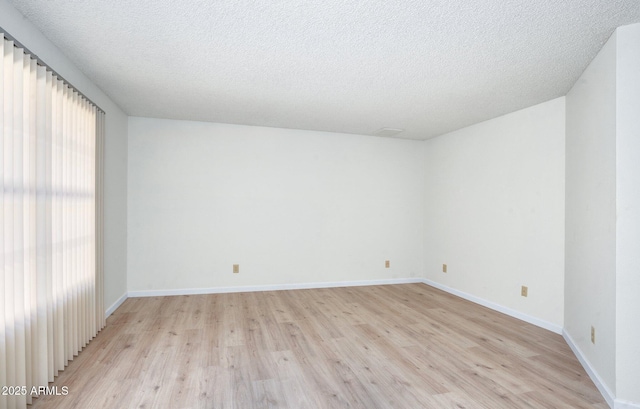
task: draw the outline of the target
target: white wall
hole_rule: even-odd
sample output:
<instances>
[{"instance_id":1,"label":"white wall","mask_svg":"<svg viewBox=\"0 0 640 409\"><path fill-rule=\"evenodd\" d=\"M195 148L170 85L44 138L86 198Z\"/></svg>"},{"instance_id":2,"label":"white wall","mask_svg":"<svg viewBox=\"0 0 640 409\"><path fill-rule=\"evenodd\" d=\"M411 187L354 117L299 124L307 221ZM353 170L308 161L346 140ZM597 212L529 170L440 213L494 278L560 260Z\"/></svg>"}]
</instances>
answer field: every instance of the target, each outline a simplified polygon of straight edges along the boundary
<instances>
[{"instance_id":1,"label":"white wall","mask_svg":"<svg viewBox=\"0 0 640 409\"><path fill-rule=\"evenodd\" d=\"M424 150L425 170L425 205L424 254L427 279L561 327L563 323L564 213L564 157L565 99L559 98L426 141ZM528 286L529 294L526 299L520 295L521 285ZM442 273L442 263L448 264L448 273Z\"/></svg>"},{"instance_id":2,"label":"white wall","mask_svg":"<svg viewBox=\"0 0 640 409\"><path fill-rule=\"evenodd\" d=\"M615 394L616 290L615 284L616 262L616 149L615 141L616 127L616 34L614 34L601 50L566 96L566 240L565 293L565 329L610 390ZM596 344L590 342L590 329L593 324L596 330Z\"/></svg>"},{"instance_id":3,"label":"white wall","mask_svg":"<svg viewBox=\"0 0 640 409\"><path fill-rule=\"evenodd\" d=\"M127 168L128 164L127 157L128 153L127 138L127 117L115 105L110 109L106 109L101 105L106 112L105 162L104 201L105 211L104 215L105 259L105 308L109 308L126 294L127 288L127 231L128 227L127 216Z\"/></svg>"},{"instance_id":4,"label":"white wall","mask_svg":"<svg viewBox=\"0 0 640 409\"><path fill-rule=\"evenodd\" d=\"M422 269L422 174L421 142L366 136L146 118L129 118L129 198L128 283L130 291L270 285L418 277ZM233 263L240 264L240 274L232 274ZM391 269L384 269L385 259L391 260Z\"/></svg>"},{"instance_id":5,"label":"white wall","mask_svg":"<svg viewBox=\"0 0 640 409\"><path fill-rule=\"evenodd\" d=\"M619 28L617 34L617 82L616 105L617 109L616 130L617 156L617 184L616 263L616 390L618 399L635 402L640 405L640 320L638 316L640 312L640 265L640 23Z\"/></svg>"},{"instance_id":6,"label":"white wall","mask_svg":"<svg viewBox=\"0 0 640 409\"><path fill-rule=\"evenodd\" d=\"M0 26L67 80L106 112L105 169L105 305L106 309L126 292L126 263L127 253L126 242L127 230L126 207L127 181L126 177L127 155L127 117L116 104L70 62L60 50L55 46L11 5L5 0L0 0Z\"/></svg>"}]
</instances>

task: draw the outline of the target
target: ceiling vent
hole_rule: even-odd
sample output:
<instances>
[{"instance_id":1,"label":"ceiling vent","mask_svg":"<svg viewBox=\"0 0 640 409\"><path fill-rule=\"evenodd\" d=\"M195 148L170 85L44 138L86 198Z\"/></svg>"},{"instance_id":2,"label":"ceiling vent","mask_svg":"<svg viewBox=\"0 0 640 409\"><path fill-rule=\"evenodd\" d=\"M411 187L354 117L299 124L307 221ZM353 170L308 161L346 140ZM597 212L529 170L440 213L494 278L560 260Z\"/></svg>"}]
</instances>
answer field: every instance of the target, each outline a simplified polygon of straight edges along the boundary
<instances>
[{"instance_id":1,"label":"ceiling vent","mask_svg":"<svg viewBox=\"0 0 640 409\"><path fill-rule=\"evenodd\" d=\"M381 137L393 137L404 131L403 129L389 128L382 128L376 131L375 131L373 135Z\"/></svg>"}]
</instances>

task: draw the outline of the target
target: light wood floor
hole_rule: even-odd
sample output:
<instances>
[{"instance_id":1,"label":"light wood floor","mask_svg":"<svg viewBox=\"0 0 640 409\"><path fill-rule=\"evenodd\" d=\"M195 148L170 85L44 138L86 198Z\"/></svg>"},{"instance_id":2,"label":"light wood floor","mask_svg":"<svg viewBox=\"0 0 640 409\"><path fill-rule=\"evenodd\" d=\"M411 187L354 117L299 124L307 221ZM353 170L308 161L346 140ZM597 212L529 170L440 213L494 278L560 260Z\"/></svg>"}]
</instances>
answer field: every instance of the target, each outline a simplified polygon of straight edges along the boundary
<instances>
[{"instance_id":1,"label":"light wood floor","mask_svg":"<svg viewBox=\"0 0 640 409\"><path fill-rule=\"evenodd\" d=\"M57 379L54 385L69 387L69 396L44 396L34 400L33 409L54 408L293 408L411 408L604 408L608 407L561 336L463 300L422 284L380 286L128 299L108 320L107 326Z\"/></svg>"}]
</instances>

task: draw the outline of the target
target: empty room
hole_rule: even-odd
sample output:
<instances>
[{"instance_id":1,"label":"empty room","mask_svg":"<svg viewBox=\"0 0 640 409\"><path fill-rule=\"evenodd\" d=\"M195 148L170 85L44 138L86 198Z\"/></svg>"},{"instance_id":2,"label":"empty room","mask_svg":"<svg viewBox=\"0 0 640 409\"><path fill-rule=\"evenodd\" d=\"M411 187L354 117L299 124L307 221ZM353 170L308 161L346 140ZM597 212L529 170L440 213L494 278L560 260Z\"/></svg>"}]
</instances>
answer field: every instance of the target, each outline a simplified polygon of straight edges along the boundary
<instances>
[{"instance_id":1,"label":"empty room","mask_svg":"<svg viewBox=\"0 0 640 409\"><path fill-rule=\"evenodd\" d=\"M0 409L135 408L364 408L587 408L640 409L640 89L640 3L636 0L521 1L201 1L72 1L0 0L0 181L3 185L0 212Z\"/></svg>"}]
</instances>

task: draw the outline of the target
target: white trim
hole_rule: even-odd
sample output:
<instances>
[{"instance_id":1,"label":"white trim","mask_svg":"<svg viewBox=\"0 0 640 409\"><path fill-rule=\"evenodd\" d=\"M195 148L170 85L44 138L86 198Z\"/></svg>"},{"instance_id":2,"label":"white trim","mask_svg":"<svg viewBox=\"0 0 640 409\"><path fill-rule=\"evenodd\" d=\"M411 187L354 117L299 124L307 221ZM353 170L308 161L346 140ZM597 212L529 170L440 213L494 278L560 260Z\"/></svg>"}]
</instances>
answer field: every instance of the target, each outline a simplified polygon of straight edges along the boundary
<instances>
[{"instance_id":1,"label":"white trim","mask_svg":"<svg viewBox=\"0 0 640 409\"><path fill-rule=\"evenodd\" d=\"M614 395L597 373L581 350L567 331L563 329L562 335L569 346L597 388L605 399L608 405L612 408L618 408L617 403L614 407Z\"/></svg>"},{"instance_id":2,"label":"white trim","mask_svg":"<svg viewBox=\"0 0 640 409\"><path fill-rule=\"evenodd\" d=\"M640 404L628 401L624 401L619 399L616 399L614 409L640 409Z\"/></svg>"},{"instance_id":3,"label":"white trim","mask_svg":"<svg viewBox=\"0 0 640 409\"><path fill-rule=\"evenodd\" d=\"M105 312L105 318L110 316L118 307L123 303L125 302L129 295L128 293L124 293L121 297L112 304Z\"/></svg>"},{"instance_id":4,"label":"white trim","mask_svg":"<svg viewBox=\"0 0 640 409\"><path fill-rule=\"evenodd\" d=\"M423 278L402 278L398 279L388 279L335 282L321 282L254 286L219 287L152 290L128 291L128 297L143 297L189 295L244 292L274 291L285 290L326 288L381 285L416 283L423 283L492 309L556 333L562 335L562 327L557 325L483 299Z\"/></svg>"},{"instance_id":5,"label":"white trim","mask_svg":"<svg viewBox=\"0 0 640 409\"><path fill-rule=\"evenodd\" d=\"M341 287L364 286L417 283L422 283L424 279L418 278L401 278L399 279L363 280L359 281L331 282L298 283L294 284L282 284L254 286L221 287L203 288L170 289L162 290L153 290L131 291L128 294L129 297L143 297L164 296L185 295L208 294L225 293L248 292L270 291L304 289L327 288Z\"/></svg>"},{"instance_id":6,"label":"white trim","mask_svg":"<svg viewBox=\"0 0 640 409\"><path fill-rule=\"evenodd\" d=\"M495 303L473 295L464 292L427 279L423 279L424 283L431 286L462 298L491 309L513 317L558 334L562 334L563 329L561 326L549 322L523 313Z\"/></svg>"},{"instance_id":7,"label":"white trim","mask_svg":"<svg viewBox=\"0 0 640 409\"><path fill-rule=\"evenodd\" d=\"M615 398L613 393L595 370L581 350L567 331L563 329L562 335L569 346L597 388L608 404L613 409L640 409L640 404Z\"/></svg>"}]
</instances>

